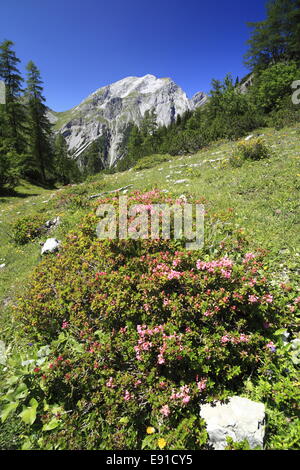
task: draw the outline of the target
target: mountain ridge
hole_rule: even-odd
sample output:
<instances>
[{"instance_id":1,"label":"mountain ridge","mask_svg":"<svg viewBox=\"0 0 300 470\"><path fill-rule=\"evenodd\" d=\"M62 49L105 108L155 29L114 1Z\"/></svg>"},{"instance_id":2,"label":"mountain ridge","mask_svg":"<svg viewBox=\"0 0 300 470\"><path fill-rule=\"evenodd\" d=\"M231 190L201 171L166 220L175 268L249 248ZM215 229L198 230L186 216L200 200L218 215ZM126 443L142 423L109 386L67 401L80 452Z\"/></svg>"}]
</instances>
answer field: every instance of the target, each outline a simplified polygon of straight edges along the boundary
<instances>
[{"instance_id":1,"label":"mountain ridge","mask_svg":"<svg viewBox=\"0 0 300 470\"><path fill-rule=\"evenodd\" d=\"M111 167L121 157L120 153L125 132L131 122L139 126L147 111L155 111L157 118L157 124L167 126L179 116L206 103L207 97L203 92L198 92L190 100L184 91L170 78L159 78L150 74L139 77L129 76L96 90L76 106L64 112L56 112L49 110L48 116L56 131L61 133L66 139L70 151L80 164L80 156L89 146L93 142L104 135L106 143L107 153L102 159L103 167Z\"/></svg>"}]
</instances>

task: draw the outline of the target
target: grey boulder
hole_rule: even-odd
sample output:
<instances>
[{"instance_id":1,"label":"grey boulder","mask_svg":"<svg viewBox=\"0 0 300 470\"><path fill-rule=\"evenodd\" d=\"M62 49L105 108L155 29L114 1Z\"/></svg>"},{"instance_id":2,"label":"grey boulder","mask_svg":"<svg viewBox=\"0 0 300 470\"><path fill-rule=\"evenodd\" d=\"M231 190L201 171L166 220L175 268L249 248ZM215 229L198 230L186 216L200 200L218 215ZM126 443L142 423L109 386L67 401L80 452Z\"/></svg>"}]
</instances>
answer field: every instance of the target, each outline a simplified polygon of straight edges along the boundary
<instances>
[{"instance_id":1,"label":"grey boulder","mask_svg":"<svg viewBox=\"0 0 300 470\"><path fill-rule=\"evenodd\" d=\"M229 398L228 403L215 402L214 404L205 404L200 407L200 416L205 420L209 439L209 444L216 450L223 450L227 445L226 437L231 437L235 443L247 440L251 448L259 447L263 448L263 442L265 431L265 408L264 404L252 401L246 398L236 396Z\"/></svg>"}]
</instances>

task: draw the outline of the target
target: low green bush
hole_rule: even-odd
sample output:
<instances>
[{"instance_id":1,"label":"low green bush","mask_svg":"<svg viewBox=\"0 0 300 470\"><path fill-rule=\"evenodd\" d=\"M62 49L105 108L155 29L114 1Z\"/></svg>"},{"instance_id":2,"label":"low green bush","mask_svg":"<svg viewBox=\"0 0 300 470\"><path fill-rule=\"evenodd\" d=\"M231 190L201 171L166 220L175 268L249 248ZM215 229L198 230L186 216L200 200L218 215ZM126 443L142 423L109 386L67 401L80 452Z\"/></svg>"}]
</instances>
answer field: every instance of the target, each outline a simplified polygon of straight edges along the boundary
<instances>
[{"instance_id":1,"label":"low green bush","mask_svg":"<svg viewBox=\"0 0 300 470\"><path fill-rule=\"evenodd\" d=\"M40 215L36 215L34 216L27 216L19 218L13 223L11 231L12 231L12 237L15 243L19 245L23 245L39 237L46 232L45 221L44 217Z\"/></svg>"},{"instance_id":2,"label":"low green bush","mask_svg":"<svg viewBox=\"0 0 300 470\"><path fill-rule=\"evenodd\" d=\"M1 385L4 394L1 401L1 418L5 423L14 412L29 428L22 448L64 449L207 449L207 435L204 422L199 415L199 407L202 402L224 399L235 394L244 394L266 400L271 408L279 409L280 419L294 419L292 411L298 399L294 389L298 380L287 349L280 345L278 328L295 331L300 302L299 293L294 286L276 285L264 259L263 251L247 252L247 243L240 231L235 231L227 219L222 233L214 235L214 243L207 242L201 251L187 251L184 246L185 240L97 240L95 229L99 220L94 211L84 218L77 232L70 233L60 253L42 261L33 276L28 290L15 308L15 318L22 323L24 331L33 343L23 355L9 358ZM146 204L149 213L154 210L154 202L175 202L163 193L152 191L145 194L137 192L130 196L131 204ZM96 203L113 203L117 210L118 198L110 196ZM283 370L287 369L285 383L286 395L282 397ZM272 422L274 436L279 428L276 416ZM269 376L275 368L278 372L272 384ZM207 215L206 226L213 225L213 216Z\"/></svg>"},{"instance_id":3,"label":"low green bush","mask_svg":"<svg viewBox=\"0 0 300 470\"><path fill-rule=\"evenodd\" d=\"M236 145L236 149L230 157L228 162L235 167L239 167L243 165L243 162L248 160L252 161L256 161L271 157L271 151L266 144L262 138L257 137L251 139L247 141L241 141Z\"/></svg>"},{"instance_id":4,"label":"low green bush","mask_svg":"<svg viewBox=\"0 0 300 470\"><path fill-rule=\"evenodd\" d=\"M172 158L170 155L164 155L157 154L149 156L148 156L141 159L135 164L134 169L136 171L138 171L151 168L156 166L161 163L168 161Z\"/></svg>"}]
</instances>

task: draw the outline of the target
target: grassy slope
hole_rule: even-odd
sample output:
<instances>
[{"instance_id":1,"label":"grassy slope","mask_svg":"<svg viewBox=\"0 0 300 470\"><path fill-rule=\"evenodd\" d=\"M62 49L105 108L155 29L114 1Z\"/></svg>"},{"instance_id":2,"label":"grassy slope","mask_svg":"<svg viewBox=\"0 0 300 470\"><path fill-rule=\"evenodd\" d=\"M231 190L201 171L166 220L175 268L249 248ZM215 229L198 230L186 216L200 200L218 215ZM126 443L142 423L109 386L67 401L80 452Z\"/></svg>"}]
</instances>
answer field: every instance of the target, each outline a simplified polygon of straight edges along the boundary
<instances>
[{"instance_id":1,"label":"grassy slope","mask_svg":"<svg viewBox=\"0 0 300 470\"><path fill-rule=\"evenodd\" d=\"M25 184L15 190L19 193L23 193L23 197L0 197L0 263L6 263L6 267L0 270L0 309L2 306L2 332L7 328L7 320L4 306L26 288L26 281L30 272L40 259L40 244L47 236L21 247L16 246L10 238L11 224L21 216L35 214L44 214L45 221L55 216L61 216L62 223L56 231L48 234L63 240L65 234L71 229L75 228L81 217L88 209L89 202L85 208L77 204L68 204L68 194L73 192L80 193L81 201L87 201L86 195L112 190L133 183L132 189L148 190L155 187L168 190L174 195L189 194L197 197L204 196L207 200L206 206L217 213L226 211L231 208L235 223L249 233L254 246L259 246L270 249L270 261L273 262L276 270L282 272L286 266L296 270L300 259L300 210L300 125L294 127L282 130L264 129L260 131L274 152L273 157L264 161L245 163L241 168L233 168L226 163L226 159L233 153L235 144L231 142L219 142L191 156L174 157L169 161L139 172L132 170L112 175L101 175L94 177L91 181L78 186L55 191L46 190ZM188 180L181 183L175 183L179 180ZM60 202L66 196L66 201Z\"/></svg>"}]
</instances>

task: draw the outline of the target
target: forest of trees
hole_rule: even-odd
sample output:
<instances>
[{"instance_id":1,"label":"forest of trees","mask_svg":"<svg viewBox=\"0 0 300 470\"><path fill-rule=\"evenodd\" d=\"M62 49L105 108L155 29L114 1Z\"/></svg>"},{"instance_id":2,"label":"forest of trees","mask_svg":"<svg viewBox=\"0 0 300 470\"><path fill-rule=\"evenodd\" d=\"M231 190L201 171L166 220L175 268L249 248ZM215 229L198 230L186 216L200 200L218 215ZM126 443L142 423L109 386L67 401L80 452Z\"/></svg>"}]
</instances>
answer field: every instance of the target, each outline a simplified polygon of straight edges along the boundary
<instances>
[{"instance_id":1,"label":"forest of trees","mask_svg":"<svg viewBox=\"0 0 300 470\"><path fill-rule=\"evenodd\" d=\"M37 184L48 185L55 182L68 183L79 178L79 171L76 164L69 157L66 145L62 136L54 137L51 124L48 119L43 90L43 83L37 66L31 61L27 64L25 84L19 69L20 60L16 55L13 49L14 45L12 41L6 40L0 44L0 79L5 83L5 104L0 104L0 189L15 187L20 178L25 178Z\"/></svg>"},{"instance_id":2,"label":"forest of trees","mask_svg":"<svg viewBox=\"0 0 300 470\"><path fill-rule=\"evenodd\" d=\"M157 125L157 117L154 111L146 113L140 127L131 124L125 129L122 150L122 156L111 171L123 171L133 166L140 159L151 154L182 154L194 152L219 138L236 139L259 127L267 125L281 127L300 120L300 109L291 102L291 84L300 78L300 0L271 0L267 5L267 18L263 21L249 24L251 31L245 63L249 69L252 82L246 93L242 91L242 82L228 74L223 81L213 79L209 99L206 104L192 112L179 116L167 127ZM108 151L109 136L103 136L90 145L81 157L81 170L70 156L63 136L54 134L48 118L40 72L33 62L28 63L25 84L18 68L20 62L13 49L14 43L6 40L0 46L0 80L4 80L6 93L6 104L0 104L0 188L15 186L20 178L25 178L44 185L57 182L67 184L103 170Z\"/></svg>"}]
</instances>

